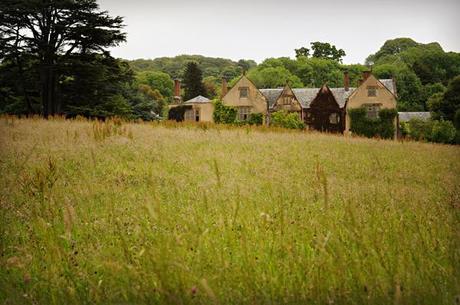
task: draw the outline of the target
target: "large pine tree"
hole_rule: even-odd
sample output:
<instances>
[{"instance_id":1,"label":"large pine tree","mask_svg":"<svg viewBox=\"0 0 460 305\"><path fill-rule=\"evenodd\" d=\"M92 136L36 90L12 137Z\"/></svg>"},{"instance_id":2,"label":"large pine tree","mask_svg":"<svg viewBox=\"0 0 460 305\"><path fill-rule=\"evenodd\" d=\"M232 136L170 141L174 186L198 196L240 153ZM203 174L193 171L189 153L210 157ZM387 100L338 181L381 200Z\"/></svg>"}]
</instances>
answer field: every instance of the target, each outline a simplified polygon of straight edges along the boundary
<instances>
[{"instance_id":1,"label":"large pine tree","mask_svg":"<svg viewBox=\"0 0 460 305\"><path fill-rule=\"evenodd\" d=\"M61 102L57 95L57 86L61 71L68 66L68 62L78 60L78 57L86 58L91 55L99 54L108 56L107 48L125 41L125 34L121 32L123 25L122 17L110 17L107 12L100 11L96 0L1 0L0 5L0 60L5 62L20 63L23 57L28 56L28 62L35 60L40 80L39 92L42 104L42 113L46 116L62 112Z\"/></svg>"},{"instance_id":2,"label":"large pine tree","mask_svg":"<svg viewBox=\"0 0 460 305\"><path fill-rule=\"evenodd\" d=\"M202 72L198 66L197 62L189 62L186 67L183 78L183 81L185 90L185 94L184 99L187 100L191 99L199 95L205 96L207 95L202 79Z\"/></svg>"}]
</instances>

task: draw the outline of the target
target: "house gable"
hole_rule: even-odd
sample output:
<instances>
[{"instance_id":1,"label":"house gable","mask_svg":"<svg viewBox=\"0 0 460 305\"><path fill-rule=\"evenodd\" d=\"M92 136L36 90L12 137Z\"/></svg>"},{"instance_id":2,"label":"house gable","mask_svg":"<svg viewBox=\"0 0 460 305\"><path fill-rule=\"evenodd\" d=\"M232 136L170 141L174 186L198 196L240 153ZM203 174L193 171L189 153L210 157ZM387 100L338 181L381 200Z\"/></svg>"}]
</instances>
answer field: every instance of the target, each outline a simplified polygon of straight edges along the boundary
<instances>
[{"instance_id":1,"label":"house gable","mask_svg":"<svg viewBox=\"0 0 460 305\"><path fill-rule=\"evenodd\" d=\"M289 85L286 85L279 96L275 102L273 106L273 111L286 110L284 111L293 112L301 112L302 110L302 106L300 102L298 100L295 94Z\"/></svg>"},{"instance_id":2,"label":"house gable","mask_svg":"<svg viewBox=\"0 0 460 305\"><path fill-rule=\"evenodd\" d=\"M375 76L371 74L350 96L347 101L346 108L348 109L361 107L366 104L377 104L381 105L381 108L393 109L396 108L396 96L379 80Z\"/></svg>"},{"instance_id":3,"label":"house gable","mask_svg":"<svg viewBox=\"0 0 460 305\"><path fill-rule=\"evenodd\" d=\"M267 110L267 102L263 94L257 88L253 82L248 79L244 74L231 89L227 93L222 99L224 105L228 106L237 107L250 107L252 113L262 113L266 114Z\"/></svg>"}]
</instances>

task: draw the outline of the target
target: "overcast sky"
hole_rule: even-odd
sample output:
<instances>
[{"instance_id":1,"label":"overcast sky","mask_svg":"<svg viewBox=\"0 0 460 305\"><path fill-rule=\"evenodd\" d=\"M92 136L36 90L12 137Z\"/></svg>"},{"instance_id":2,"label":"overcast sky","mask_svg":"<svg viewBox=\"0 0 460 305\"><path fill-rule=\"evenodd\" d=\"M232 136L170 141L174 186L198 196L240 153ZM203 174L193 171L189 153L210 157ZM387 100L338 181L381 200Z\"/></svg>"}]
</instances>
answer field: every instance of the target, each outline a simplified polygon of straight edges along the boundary
<instances>
[{"instance_id":1,"label":"overcast sky","mask_svg":"<svg viewBox=\"0 0 460 305\"><path fill-rule=\"evenodd\" d=\"M113 15L124 16L128 38L126 43L112 50L114 56L129 59L196 54L234 59L253 59L260 63L264 58L285 56L294 57L294 49L303 46L308 46L311 41L329 42L346 51L345 63L363 63L368 55L377 51L387 39L399 37L410 37L419 42L427 43L435 41L439 42L446 51L460 52L460 0L387 0L383 1L377 0L360 1L356 0L320 0L312 1L290 0L152 0L99 0L101 8L108 11Z\"/></svg>"}]
</instances>

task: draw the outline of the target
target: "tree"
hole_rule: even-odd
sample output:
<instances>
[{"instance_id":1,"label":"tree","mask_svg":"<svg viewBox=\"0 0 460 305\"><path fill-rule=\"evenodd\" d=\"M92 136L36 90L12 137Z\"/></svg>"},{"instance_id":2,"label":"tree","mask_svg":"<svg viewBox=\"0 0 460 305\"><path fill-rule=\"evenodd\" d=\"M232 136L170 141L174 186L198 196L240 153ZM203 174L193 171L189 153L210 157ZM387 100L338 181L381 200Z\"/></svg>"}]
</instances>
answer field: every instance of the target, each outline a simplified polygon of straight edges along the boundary
<instances>
[{"instance_id":1,"label":"tree","mask_svg":"<svg viewBox=\"0 0 460 305\"><path fill-rule=\"evenodd\" d=\"M296 88L303 87L301 80L295 75L289 72L286 68L281 66L277 67L259 67L250 71L248 77L255 83L258 88L273 88L282 87L288 83L292 87Z\"/></svg>"},{"instance_id":2,"label":"tree","mask_svg":"<svg viewBox=\"0 0 460 305\"><path fill-rule=\"evenodd\" d=\"M0 4L0 45L2 46L1 59L18 61L23 55L28 54L36 59L40 77L40 94L44 116L53 115L61 111L61 103L57 96L56 88L60 75L60 69L69 58L78 54L85 55L98 53L107 54L106 48L115 46L124 41L126 37L121 31L124 22L121 17L110 17L107 12L101 12L95 0L66 0L58 1L46 0L2 0Z\"/></svg>"},{"instance_id":3,"label":"tree","mask_svg":"<svg viewBox=\"0 0 460 305\"><path fill-rule=\"evenodd\" d=\"M311 45L313 52L312 56L316 58L330 59L335 61L342 62L342 58L347 55L343 49L337 49L336 46L332 45L328 43L318 42L312 42Z\"/></svg>"},{"instance_id":4,"label":"tree","mask_svg":"<svg viewBox=\"0 0 460 305\"><path fill-rule=\"evenodd\" d=\"M136 77L138 84L142 84L150 86L152 90L156 89L160 92L162 96L167 98L172 97L173 93L173 89L174 83L169 75L163 72L159 71L145 71L137 74Z\"/></svg>"},{"instance_id":5,"label":"tree","mask_svg":"<svg viewBox=\"0 0 460 305\"><path fill-rule=\"evenodd\" d=\"M439 113L442 118L450 121L454 122L456 114L460 109L460 75L452 80L449 84L446 90L439 106Z\"/></svg>"},{"instance_id":6,"label":"tree","mask_svg":"<svg viewBox=\"0 0 460 305\"><path fill-rule=\"evenodd\" d=\"M413 40L409 38L395 38L397 39L387 40L377 53L370 55L366 60L366 64L371 65L376 63L382 58L386 56L398 54L410 48L419 45L418 43Z\"/></svg>"},{"instance_id":7,"label":"tree","mask_svg":"<svg viewBox=\"0 0 460 305\"><path fill-rule=\"evenodd\" d=\"M310 55L310 49L305 47L302 47L298 49L295 49L296 57L297 58L302 57L300 56L309 57Z\"/></svg>"},{"instance_id":8,"label":"tree","mask_svg":"<svg viewBox=\"0 0 460 305\"><path fill-rule=\"evenodd\" d=\"M207 94L203 84L202 76L202 72L198 66L197 62L189 62L186 67L184 72L183 81L185 90L185 94L184 99L187 100L191 99L199 95L207 96Z\"/></svg>"}]
</instances>

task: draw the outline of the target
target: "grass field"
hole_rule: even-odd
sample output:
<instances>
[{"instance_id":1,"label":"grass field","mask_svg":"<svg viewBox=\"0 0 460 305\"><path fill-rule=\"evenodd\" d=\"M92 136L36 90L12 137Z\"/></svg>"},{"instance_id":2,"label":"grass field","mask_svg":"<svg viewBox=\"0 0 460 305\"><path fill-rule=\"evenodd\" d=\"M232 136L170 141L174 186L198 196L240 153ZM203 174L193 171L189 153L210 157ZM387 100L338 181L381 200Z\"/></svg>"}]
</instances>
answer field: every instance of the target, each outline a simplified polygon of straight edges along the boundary
<instances>
[{"instance_id":1,"label":"grass field","mask_svg":"<svg viewBox=\"0 0 460 305\"><path fill-rule=\"evenodd\" d=\"M77 121L4 118L0 118L0 304L459 304L460 298L460 147L350 138L301 132L270 132L264 129L238 128L233 129L153 124L100 123Z\"/></svg>"}]
</instances>

